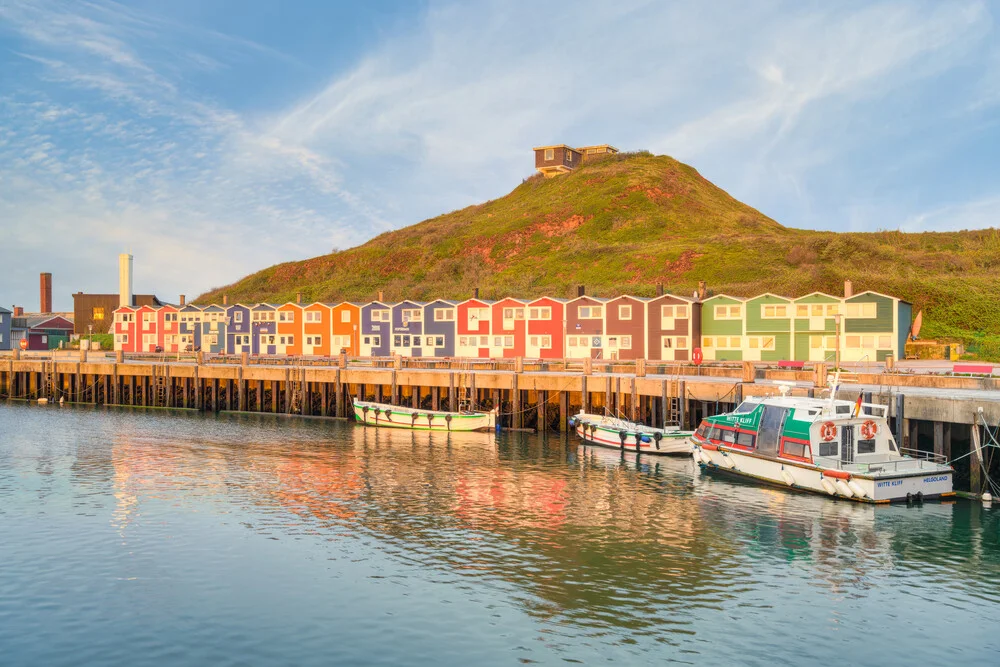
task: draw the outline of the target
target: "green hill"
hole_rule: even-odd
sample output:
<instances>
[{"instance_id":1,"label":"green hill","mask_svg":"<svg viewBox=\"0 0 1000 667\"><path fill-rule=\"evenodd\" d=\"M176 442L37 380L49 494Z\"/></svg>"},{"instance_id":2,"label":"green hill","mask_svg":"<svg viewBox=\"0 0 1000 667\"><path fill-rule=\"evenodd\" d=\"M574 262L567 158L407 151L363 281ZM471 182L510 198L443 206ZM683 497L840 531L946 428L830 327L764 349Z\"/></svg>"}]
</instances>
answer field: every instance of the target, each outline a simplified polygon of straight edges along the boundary
<instances>
[{"instance_id":1,"label":"green hill","mask_svg":"<svg viewBox=\"0 0 1000 667\"><path fill-rule=\"evenodd\" d=\"M1000 358L1000 230L908 234L894 231L867 233L833 233L787 228L734 198L702 177L696 170L669 157L641 153L608 157L551 180L532 176L504 197L443 215L375 238L358 247L299 262L279 264L202 295L198 302L218 301L224 293L234 302L290 301L301 291L306 301L372 300L380 289L387 299L467 298L476 286L486 298L541 295L572 296L576 285L586 285L588 294L610 296L622 293L653 295L659 281L674 293L691 294L699 280L706 280L712 292L748 296L767 291L785 295L799 295L818 290L840 295L845 278L853 281L855 292L870 289L902 297L925 311L923 337L959 338L986 357Z\"/></svg>"}]
</instances>

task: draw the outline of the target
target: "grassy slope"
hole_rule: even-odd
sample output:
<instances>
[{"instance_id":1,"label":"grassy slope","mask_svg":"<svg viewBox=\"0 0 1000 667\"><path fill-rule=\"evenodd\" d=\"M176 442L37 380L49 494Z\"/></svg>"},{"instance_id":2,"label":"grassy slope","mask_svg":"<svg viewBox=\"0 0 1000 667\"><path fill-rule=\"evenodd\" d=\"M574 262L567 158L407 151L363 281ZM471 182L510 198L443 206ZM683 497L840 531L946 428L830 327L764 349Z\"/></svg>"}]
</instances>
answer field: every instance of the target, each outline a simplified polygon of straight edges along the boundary
<instances>
[{"instance_id":1,"label":"grassy slope","mask_svg":"<svg viewBox=\"0 0 1000 667\"><path fill-rule=\"evenodd\" d=\"M585 284L590 294L609 296L621 293L652 295L658 281L675 293L689 294L702 278L714 292L748 296L767 291L796 296L817 290L840 294L845 279L852 279L855 291L870 289L903 297L925 312L925 336L952 336L979 345L985 356L1000 358L1000 283L996 278L1000 262L1000 231L909 234L899 232L835 233L786 228L729 195L703 178L696 170L669 157L641 154L602 160L555 179L531 178L503 198L443 215L376 238L359 247L308 260L277 265L198 297L201 303L218 300L224 292L237 302L290 301L300 290L307 301L371 300L382 289L388 299L466 298L477 285L484 297L549 295L570 296L576 284Z\"/></svg>"}]
</instances>

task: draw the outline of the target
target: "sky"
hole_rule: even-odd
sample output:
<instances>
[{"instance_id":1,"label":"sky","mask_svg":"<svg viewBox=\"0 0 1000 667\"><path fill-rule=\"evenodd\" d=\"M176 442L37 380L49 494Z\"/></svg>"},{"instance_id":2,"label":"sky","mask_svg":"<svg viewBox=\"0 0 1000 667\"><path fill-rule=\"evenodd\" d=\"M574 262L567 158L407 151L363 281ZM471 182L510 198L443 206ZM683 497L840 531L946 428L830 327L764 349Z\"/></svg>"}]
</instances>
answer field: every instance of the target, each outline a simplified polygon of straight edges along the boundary
<instances>
[{"instance_id":1,"label":"sky","mask_svg":"<svg viewBox=\"0 0 1000 667\"><path fill-rule=\"evenodd\" d=\"M111 1L0 0L0 248L4 249L0 304L38 309L38 273L53 272L55 309L69 310L74 291L117 293L117 254L129 250L135 257L134 290L177 302L270 265L351 247L388 230L505 194L533 172L532 146L602 144L669 155L696 167L705 177L786 226L841 231L971 229L998 225L1000 148L1000 3L971 0L884 2L699 2L637 1L358 2L233 0Z\"/></svg>"}]
</instances>

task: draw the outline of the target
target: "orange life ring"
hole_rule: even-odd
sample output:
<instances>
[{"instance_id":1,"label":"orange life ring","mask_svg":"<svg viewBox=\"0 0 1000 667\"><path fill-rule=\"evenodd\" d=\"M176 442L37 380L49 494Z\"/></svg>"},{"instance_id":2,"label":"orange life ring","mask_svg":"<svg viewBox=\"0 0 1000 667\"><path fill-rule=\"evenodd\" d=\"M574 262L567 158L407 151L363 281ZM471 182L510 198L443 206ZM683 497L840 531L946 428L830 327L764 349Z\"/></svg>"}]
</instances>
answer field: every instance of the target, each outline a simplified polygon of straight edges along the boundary
<instances>
[{"instance_id":1,"label":"orange life ring","mask_svg":"<svg viewBox=\"0 0 1000 667\"><path fill-rule=\"evenodd\" d=\"M820 435L824 441L828 442L834 440L836 437L836 425L832 422L825 422L821 427L820 431Z\"/></svg>"},{"instance_id":2,"label":"orange life ring","mask_svg":"<svg viewBox=\"0 0 1000 667\"><path fill-rule=\"evenodd\" d=\"M868 420L863 423L861 427L861 434L864 439L868 440L873 439L878 431L878 427L876 423L872 420Z\"/></svg>"}]
</instances>

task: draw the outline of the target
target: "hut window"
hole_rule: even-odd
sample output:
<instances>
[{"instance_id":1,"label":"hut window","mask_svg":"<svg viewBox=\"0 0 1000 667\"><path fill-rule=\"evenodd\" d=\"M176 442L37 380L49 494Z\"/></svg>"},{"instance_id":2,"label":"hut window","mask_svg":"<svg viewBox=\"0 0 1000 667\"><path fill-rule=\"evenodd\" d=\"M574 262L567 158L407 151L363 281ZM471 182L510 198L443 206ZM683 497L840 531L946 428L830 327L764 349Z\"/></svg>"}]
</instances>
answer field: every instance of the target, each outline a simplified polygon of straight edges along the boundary
<instances>
[{"instance_id":1,"label":"hut window","mask_svg":"<svg viewBox=\"0 0 1000 667\"><path fill-rule=\"evenodd\" d=\"M675 340L675 347L680 348L687 348L687 341L686 337L677 337Z\"/></svg>"},{"instance_id":2,"label":"hut window","mask_svg":"<svg viewBox=\"0 0 1000 667\"><path fill-rule=\"evenodd\" d=\"M381 339L380 335L375 335L377 336L372 336L372 345L376 347L382 346L381 345Z\"/></svg>"},{"instance_id":3,"label":"hut window","mask_svg":"<svg viewBox=\"0 0 1000 667\"><path fill-rule=\"evenodd\" d=\"M242 323L243 319L243 315L242 311L235 311L234 314L234 322L241 323ZM168 319L169 321L170 317L168 314Z\"/></svg>"},{"instance_id":4,"label":"hut window","mask_svg":"<svg viewBox=\"0 0 1000 667\"><path fill-rule=\"evenodd\" d=\"M670 349L673 347L674 339L670 337L663 337L662 341L664 349ZM709 338L705 340L710 340Z\"/></svg>"},{"instance_id":5,"label":"hut window","mask_svg":"<svg viewBox=\"0 0 1000 667\"><path fill-rule=\"evenodd\" d=\"M444 347L445 343L444 342L444 338L440 336L439 336L435 338L434 345L436 347Z\"/></svg>"},{"instance_id":6,"label":"hut window","mask_svg":"<svg viewBox=\"0 0 1000 667\"><path fill-rule=\"evenodd\" d=\"M540 319L546 320L550 320L552 316L551 311L551 307L541 307L540 310Z\"/></svg>"},{"instance_id":7,"label":"hut window","mask_svg":"<svg viewBox=\"0 0 1000 667\"><path fill-rule=\"evenodd\" d=\"M796 317L809 317L809 306L804 304L796 305Z\"/></svg>"},{"instance_id":8,"label":"hut window","mask_svg":"<svg viewBox=\"0 0 1000 667\"><path fill-rule=\"evenodd\" d=\"M835 349L837 345L837 341L836 337L826 337L826 349Z\"/></svg>"},{"instance_id":9,"label":"hut window","mask_svg":"<svg viewBox=\"0 0 1000 667\"><path fill-rule=\"evenodd\" d=\"M350 311L345 309L341 313L341 321L344 323L349 323L351 320L351 315Z\"/></svg>"},{"instance_id":10,"label":"hut window","mask_svg":"<svg viewBox=\"0 0 1000 667\"><path fill-rule=\"evenodd\" d=\"M785 305L762 305L762 317L767 319L784 318L787 316L787 310Z\"/></svg>"},{"instance_id":11,"label":"hut window","mask_svg":"<svg viewBox=\"0 0 1000 667\"><path fill-rule=\"evenodd\" d=\"M553 160L554 158L554 149L545 149L544 154L544 160L549 161Z\"/></svg>"},{"instance_id":12,"label":"hut window","mask_svg":"<svg viewBox=\"0 0 1000 667\"><path fill-rule=\"evenodd\" d=\"M466 337L460 337L459 340L459 345L462 346L467 346L468 344L468 338Z\"/></svg>"},{"instance_id":13,"label":"hut window","mask_svg":"<svg viewBox=\"0 0 1000 667\"><path fill-rule=\"evenodd\" d=\"M631 336L621 336L621 349L631 349L632 343Z\"/></svg>"},{"instance_id":14,"label":"hut window","mask_svg":"<svg viewBox=\"0 0 1000 667\"><path fill-rule=\"evenodd\" d=\"M322 344L322 337L320 336L315 336L314 339L314 343L312 343L316 346L321 346Z\"/></svg>"},{"instance_id":15,"label":"hut window","mask_svg":"<svg viewBox=\"0 0 1000 667\"><path fill-rule=\"evenodd\" d=\"M875 336L862 336L862 347L865 349L873 349L875 344Z\"/></svg>"},{"instance_id":16,"label":"hut window","mask_svg":"<svg viewBox=\"0 0 1000 667\"><path fill-rule=\"evenodd\" d=\"M513 336L505 336L504 339L504 347L510 348L514 347L514 340Z\"/></svg>"},{"instance_id":17,"label":"hut window","mask_svg":"<svg viewBox=\"0 0 1000 667\"><path fill-rule=\"evenodd\" d=\"M661 307L661 318L674 318L674 307L672 306L665 305Z\"/></svg>"},{"instance_id":18,"label":"hut window","mask_svg":"<svg viewBox=\"0 0 1000 667\"><path fill-rule=\"evenodd\" d=\"M631 305L620 305L619 308L619 319L624 320L632 320L632 309Z\"/></svg>"},{"instance_id":19,"label":"hut window","mask_svg":"<svg viewBox=\"0 0 1000 667\"><path fill-rule=\"evenodd\" d=\"M878 339L879 341L878 349L890 349L892 346L891 340L891 336L885 335L880 335Z\"/></svg>"},{"instance_id":20,"label":"hut window","mask_svg":"<svg viewBox=\"0 0 1000 667\"><path fill-rule=\"evenodd\" d=\"M577 347L577 337L571 336L572 337L568 337L567 344L568 347Z\"/></svg>"},{"instance_id":21,"label":"hut window","mask_svg":"<svg viewBox=\"0 0 1000 667\"><path fill-rule=\"evenodd\" d=\"M865 303L850 303L846 304L846 313L847 317L858 318L877 318L877 304L873 302L867 302Z\"/></svg>"},{"instance_id":22,"label":"hut window","mask_svg":"<svg viewBox=\"0 0 1000 667\"><path fill-rule=\"evenodd\" d=\"M488 345L488 337L486 336L481 336L480 339L480 346L483 347L487 347Z\"/></svg>"},{"instance_id":23,"label":"hut window","mask_svg":"<svg viewBox=\"0 0 1000 667\"><path fill-rule=\"evenodd\" d=\"M848 348L857 349L861 347L861 336L846 336L846 345Z\"/></svg>"},{"instance_id":24,"label":"hut window","mask_svg":"<svg viewBox=\"0 0 1000 667\"><path fill-rule=\"evenodd\" d=\"M838 304L826 304L826 313L827 317L831 317L837 315L839 311Z\"/></svg>"},{"instance_id":25,"label":"hut window","mask_svg":"<svg viewBox=\"0 0 1000 667\"><path fill-rule=\"evenodd\" d=\"M546 335L541 337L541 342L540 347L543 349L551 349L551 336Z\"/></svg>"},{"instance_id":26,"label":"hut window","mask_svg":"<svg viewBox=\"0 0 1000 667\"><path fill-rule=\"evenodd\" d=\"M530 339L529 344L534 347L538 347L538 337L536 336L532 336L534 337L530 337Z\"/></svg>"},{"instance_id":27,"label":"hut window","mask_svg":"<svg viewBox=\"0 0 1000 667\"><path fill-rule=\"evenodd\" d=\"M573 160L573 152L567 149L566 153L568 162L572 162Z\"/></svg>"},{"instance_id":28,"label":"hut window","mask_svg":"<svg viewBox=\"0 0 1000 667\"><path fill-rule=\"evenodd\" d=\"M505 308L503 311L503 318L508 320L512 320L514 316L514 310L511 308Z\"/></svg>"},{"instance_id":29,"label":"hut window","mask_svg":"<svg viewBox=\"0 0 1000 667\"><path fill-rule=\"evenodd\" d=\"M702 347L707 348L712 348L713 346L713 339L710 337L705 337L704 339L703 337L703 342Z\"/></svg>"},{"instance_id":30,"label":"hut window","mask_svg":"<svg viewBox=\"0 0 1000 667\"><path fill-rule=\"evenodd\" d=\"M502 347L502 337L498 336L494 336L493 346L496 347Z\"/></svg>"},{"instance_id":31,"label":"hut window","mask_svg":"<svg viewBox=\"0 0 1000 667\"><path fill-rule=\"evenodd\" d=\"M819 336L814 336L810 338L810 347L813 349L821 349L823 345L823 338Z\"/></svg>"},{"instance_id":32,"label":"hut window","mask_svg":"<svg viewBox=\"0 0 1000 667\"><path fill-rule=\"evenodd\" d=\"M413 339L413 346L417 347L421 346L422 342L420 336L414 336Z\"/></svg>"},{"instance_id":33,"label":"hut window","mask_svg":"<svg viewBox=\"0 0 1000 667\"><path fill-rule=\"evenodd\" d=\"M435 317L435 321L454 321L454 309L446 308L440 308L434 310Z\"/></svg>"}]
</instances>

